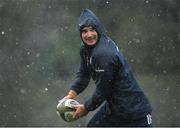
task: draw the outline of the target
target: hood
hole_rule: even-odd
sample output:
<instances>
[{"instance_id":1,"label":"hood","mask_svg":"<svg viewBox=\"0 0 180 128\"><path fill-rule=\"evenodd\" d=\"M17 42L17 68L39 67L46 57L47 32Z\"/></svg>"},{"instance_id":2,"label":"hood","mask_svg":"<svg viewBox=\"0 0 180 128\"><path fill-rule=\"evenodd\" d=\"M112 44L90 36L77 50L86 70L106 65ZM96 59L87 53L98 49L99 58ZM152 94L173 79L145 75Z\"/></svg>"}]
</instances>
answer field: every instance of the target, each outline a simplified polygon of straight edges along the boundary
<instances>
[{"instance_id":1,"label":"hood","mask_svg":"<svg viewBox=\"0 0 180 128\"><path fill-rule=\"evenodd\" d=\"M99 20L96 16L91 10L87 9L86 9L84 10L83 10L80 16L79 21L79 31L81 32L82 29L86 26L91 26L96 30L99 35L103 34L102 33L102 28L101 24Z\"/></svg>"}]
</instances>

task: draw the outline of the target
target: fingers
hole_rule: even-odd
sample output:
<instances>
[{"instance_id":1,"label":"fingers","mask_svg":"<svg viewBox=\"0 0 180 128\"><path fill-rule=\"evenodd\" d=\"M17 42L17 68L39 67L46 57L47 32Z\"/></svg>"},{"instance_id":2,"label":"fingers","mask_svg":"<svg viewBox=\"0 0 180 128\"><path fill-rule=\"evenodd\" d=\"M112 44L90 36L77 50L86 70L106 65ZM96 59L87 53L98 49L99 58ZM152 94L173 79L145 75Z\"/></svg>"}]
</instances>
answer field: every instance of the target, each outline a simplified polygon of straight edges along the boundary
<instances>
[{"instance_id":1,"label":"fingers","mask_svg":"<svg viewBox=\"0 0 180 128\"><path fill-rule=\"evenodd\" d=\"M74 107L73 105L74 109L76 109L76 110L73 115L73 118L77 119L87 114L87 110L86 112L84 105L82 104L78 105L74 105Z\"/></svg>"},{"instance_id":2,"label":"fingers","mask_svg":"<svg viewBox=\"0 0 180 128\"><path fill-rule=\"evenodd\" d=\"M68 95L63 98L64 99L74 99L70 96Z\"/></svg>"},{"instance_id":3,"label":"fingers","mask_svg":"<svg viewBox=\"0 0 180 128\"><path fill-rule=\"evenodd\" d=\"M76 109L82 106L80 105L72 105L72 108Z\"/></svg>"},{"instance_id":4,"label":"fingers","mask_svg":"<svg viewBox=\"0 0 180 128\"><path fill-rule=\"evenodd\" d=\"M73 115L73 118L77 119L80 118L81 108L80 110L81 105L73 105L72 107L76 110Z\"/></svg>"},{"instance_id":5,"label":"fingers","mask_svg":"<svg viewBox=\"0 0 180 128\"><path fill-rule=\"evenodd\" d=\"M73 115L74 120L75 119L78 119L79 117L79 115L77 111L75 111Z\"/></svg>"}]
</instances>

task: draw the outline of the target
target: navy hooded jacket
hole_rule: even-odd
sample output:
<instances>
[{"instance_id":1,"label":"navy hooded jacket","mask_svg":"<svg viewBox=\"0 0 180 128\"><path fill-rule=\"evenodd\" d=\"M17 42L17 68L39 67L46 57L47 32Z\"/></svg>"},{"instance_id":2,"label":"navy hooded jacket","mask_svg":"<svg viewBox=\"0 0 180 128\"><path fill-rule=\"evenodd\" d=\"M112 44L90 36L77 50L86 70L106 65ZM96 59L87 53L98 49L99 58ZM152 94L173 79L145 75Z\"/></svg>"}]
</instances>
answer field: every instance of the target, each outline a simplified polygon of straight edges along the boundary
<instances>
[{"instance_id":1,"label":"navy hooded jacket","mask_svg":"<svg viewBox=\"0 0 180 128\"><path fill-rule=\"evenodd\" d=\"M93 94L91 98L88 99L85 103L85 108L89 111L95 110L98 107L105 101L108 109L108 113L118 116L133 115L131 114L137 115L141 113L149 113L152 111L151 108L150 103L132 74L123 55L113 41L103 32L102 27L100 22L93 12L87 9L85 9L82 13L79 19L79 26L80 34L83 27L87 26L91 26L95 29L98 34L98 42L92 47L88 46L83 42L80 51L81 61L79 69L76 75L76 79L70 88L78 94L82 92L87 86L91 77L95 81L96 89Z\"/></svg>"}]
</instances>

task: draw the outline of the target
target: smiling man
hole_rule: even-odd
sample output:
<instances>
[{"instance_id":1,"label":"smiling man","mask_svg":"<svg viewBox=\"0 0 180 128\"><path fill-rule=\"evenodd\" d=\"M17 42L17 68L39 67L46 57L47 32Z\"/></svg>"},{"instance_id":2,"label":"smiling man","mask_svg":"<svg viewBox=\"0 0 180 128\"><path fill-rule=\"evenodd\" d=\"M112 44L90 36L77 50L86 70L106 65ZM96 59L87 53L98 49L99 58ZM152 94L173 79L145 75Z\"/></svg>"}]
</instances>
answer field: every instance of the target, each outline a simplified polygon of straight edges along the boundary
<instances>
[{"instance_id":1,"label":"smiling man","mask_svg":"<svg viewBox=\"0 0 180 128\"><path fill-rule=\"evenodd\" d=\"M84 43L85 41L86 45L91 46L95 45L97 41L98 37L98 35L94 28L91 26L87 26L89 27L84 27L81 31L81 36Z\"/></svg>"},{"instance_id":2,"label":"smiling man","mask_svg":"<svg viewBox=\"0 0 180 128\"><path fill-rule=\"evenodd\" d=\"M76 97L80 93L84 91L88 84L91 78L95 81L96 87L94 92L91 97L82 104L75 106L76 110L74 114L74 118L79 118L85 115L99 107L103 103L103 105L90 121L87 126L93 127L100 127L107 126L105 127L122 126L127 126L131 127L138 126L142 126L147 127L152 126L151 112L152 112L151 106L148 100L143 91L134 77L122 53L111 39L103 32L102 27L100 22L93 12L87 9L85 9L82 13L79 20L79 26L80 36L83 42L80 51L81 61L79 69L76 75L76 79L72 85L68 94L63 98L68 98L72 99Z\"/></svg>"}]
</instances>

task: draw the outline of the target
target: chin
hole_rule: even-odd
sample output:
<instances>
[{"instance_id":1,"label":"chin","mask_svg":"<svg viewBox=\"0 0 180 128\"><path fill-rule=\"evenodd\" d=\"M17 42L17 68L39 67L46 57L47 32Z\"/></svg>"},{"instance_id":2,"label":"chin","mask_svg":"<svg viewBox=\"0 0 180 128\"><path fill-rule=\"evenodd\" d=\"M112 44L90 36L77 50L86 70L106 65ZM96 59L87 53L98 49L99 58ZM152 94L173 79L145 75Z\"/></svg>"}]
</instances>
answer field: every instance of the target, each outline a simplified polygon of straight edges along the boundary
<instances>
[{"instance_id":1,"label":"chin","mask_svg":"<svg viewBox=\"0 0 180 128\"><path fill-rule=\"evenodd\" d=\"M94 43L92 44L88 44L86 45L92 46L96 44Z\"/></svg>"},{"instance_id":2,"label":"chin","mask_svg":"<svg viewBox=\"0 0 180 128\"><path fill-rule=\"evenodd\" d=\"M91 46L96 44L96 42L86 42L87 45Z\"/></svg>"}]
</instances>

